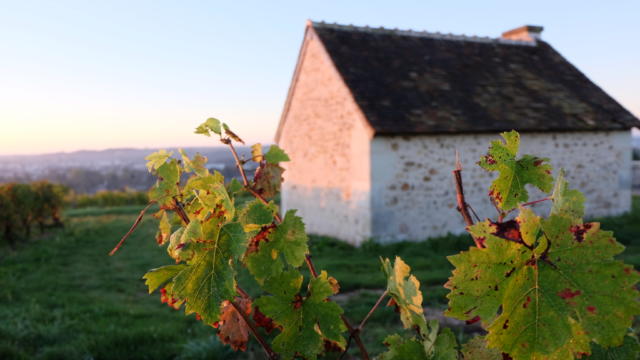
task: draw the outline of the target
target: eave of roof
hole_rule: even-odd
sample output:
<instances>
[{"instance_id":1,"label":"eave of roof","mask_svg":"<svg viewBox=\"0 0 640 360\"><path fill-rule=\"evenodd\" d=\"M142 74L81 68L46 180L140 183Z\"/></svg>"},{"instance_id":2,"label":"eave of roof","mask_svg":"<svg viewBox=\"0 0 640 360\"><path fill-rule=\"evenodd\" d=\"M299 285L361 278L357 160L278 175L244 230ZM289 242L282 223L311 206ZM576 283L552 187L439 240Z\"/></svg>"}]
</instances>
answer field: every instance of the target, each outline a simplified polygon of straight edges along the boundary
<instances>
[{"instance_id":1,"label":"eave of roof","mask_svg":"<svg viewBox=\"0 0 640 360\"><path fill-rule=\"evenodd\" d=\"M624 130L640 125L640 121L592 82L544 41L521 41L405 30L348 26L313 22L309 24L318 35L332 60L376 134L426 134L492 132L514 129L522 131L579 131Z\"/></svg>"}]
</instances>

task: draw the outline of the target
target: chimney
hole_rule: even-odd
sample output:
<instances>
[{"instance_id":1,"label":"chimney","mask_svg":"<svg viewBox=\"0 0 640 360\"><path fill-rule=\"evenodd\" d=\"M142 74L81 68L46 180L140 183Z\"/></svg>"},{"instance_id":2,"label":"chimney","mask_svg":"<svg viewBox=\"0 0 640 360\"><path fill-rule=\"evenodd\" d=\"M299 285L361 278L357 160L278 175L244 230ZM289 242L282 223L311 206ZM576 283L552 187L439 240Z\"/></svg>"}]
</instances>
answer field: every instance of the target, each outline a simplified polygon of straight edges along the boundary
<instances>
[{"instance_id":1,"label":"chimney","mask_svg":"<svg viewBox=\"0 0 640 360\"><path fill-rule=\"evenodd\" d=\"M536 40L541 39L541 33L543 30L542 26L526 25L502 33L502 38L511 40L526 41L535 42Z\"/></svg>"}]
</instances>

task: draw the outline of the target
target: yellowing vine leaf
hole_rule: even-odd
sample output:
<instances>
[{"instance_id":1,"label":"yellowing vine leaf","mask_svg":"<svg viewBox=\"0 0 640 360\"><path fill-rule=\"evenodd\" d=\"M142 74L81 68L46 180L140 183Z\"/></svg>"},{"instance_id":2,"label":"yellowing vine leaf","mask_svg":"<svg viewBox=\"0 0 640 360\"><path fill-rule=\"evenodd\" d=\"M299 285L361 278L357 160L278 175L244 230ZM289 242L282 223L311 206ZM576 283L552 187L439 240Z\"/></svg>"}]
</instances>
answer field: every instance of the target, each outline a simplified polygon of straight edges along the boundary
<instances>
[{"instance_id":1,"label":"yellowing vine leaf","mask_svg":"<svg viewBox=\"0 0 640 360\"><path fill-rule=\"evenodd\" d=\"M165 164L168 159L172 156L173 152L167 152L166 150L162 149L145 157L145 160L147 160L147 165L146 163L147 168L150 172L157 169L164 164Z\"/></svg>"},{"instance_id":2,"label":"yellowing vine leaf","mask_svg":"<svg viewBox=\"0 0 640 360\"><path fill-rule=\"evenodd\" d=\"M422 305L423 298L420 289L420 284L414 275L410 275L410 268L401 258L396 256L393 267L389 259L381 259L383 271L387 279L387 290L389 294L395 301L400 311L401 320L405 328L418 327L423 329L426 325Z\"/></svg>"},{"instance_id":3,"label":"yellowing vine leaf","mask_svg":"<svg viewBox=\"0 0 640 360\"><path fill-rule=\"evenodd\" d=\"M209 174L209 170L206 168L207 158L198 153L194 157L193 159L190 159L182 149L178 149L182 157L183 167L186 172L193 172L200 176L206 176Z\"/></svg>"},{"instance_id":4,"label":"yellowing vine leaf","mask_svg":"<svg viewBox=\"0 0 640 360\"><path fill-rule=\"evenodd\" d=\"M511 210L519 204L528 200L528 193L524 185L531 184L545 192L551 191L553 180L551 173L552 167L546 163L549 159L526 155L516 159L519 150L520 136L516 131L502 133L505 142L498 140L492 141L488 154L482 157L478 164L487 171L497 171L499 174L490 187L490 195L502 210Z\"/></svg>"},{"instance_id":5,"label":"yellowing vine leaf","mask_svg":"<svg viewBox=\"0 0 640 360\"><path fill-rule=\"evenodd\" d=\"M168 216L166 210L162 210L158 213L162 214L158 216L160 216L159 226L158 230L156 234L156 242L160 245L164 245L168 241L171 234L171 224Z\"/></svg>"},{"instance_id":6,"label":"yellowing vine leaf","mask_svg":"<svg viewBox=\"0 0 640 360\"><path fill-rule=\"evenodd\" d=\"M584 207L585 197L580 191L573 189L569 189L568 184L564 177L564 170L561 169L556 181L553 192L551 197L553 201L552 209L550 214L567 217L580 221L584 214Z\"/></svg>"}]
</instances>

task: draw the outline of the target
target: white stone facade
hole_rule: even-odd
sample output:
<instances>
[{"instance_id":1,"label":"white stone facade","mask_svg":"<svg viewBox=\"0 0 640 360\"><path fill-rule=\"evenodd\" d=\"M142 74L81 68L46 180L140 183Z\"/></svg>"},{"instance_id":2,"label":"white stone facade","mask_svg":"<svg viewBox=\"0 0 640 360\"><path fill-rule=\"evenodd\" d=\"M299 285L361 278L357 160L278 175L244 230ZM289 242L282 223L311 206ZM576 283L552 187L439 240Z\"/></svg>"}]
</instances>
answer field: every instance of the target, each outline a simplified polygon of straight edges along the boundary
<instances>
[{"instance_id":1,"label":"white stone facade","mask_svg":"<svg viewBox=\"0 0 640 360\"><path fill-rule=\"evenodd\" d=\"M303 218L309 233L332 236L357 245L370 237L380 241L421 240L450 233L463 233L464 225L456 209L454 186L451 173L454 167L456 150L461 154L466 199L481 218L495 217L496 212L487 198L488 187L496 174L485 171L475 164L486 151L491 141L499 138L499 134L476 134L401 136L376 136L320 41L312 31L307 31L276 138L279 145L289 154L291 161L286 163L282 191L282 210L296 209ZM521 133L521 153L550 158L556 174L559 168L565 168L570 186L580 189L587 197L586 210L589 217L614 215L629 211L631 206L631 135L629 131L605 132ZM530 190L530 200L541 199L544 195L535 189ZM544 203L534 207L545 214L549 205Z\"/></svg>"},{"instance_id":2,"label":"white stone facade","mask_svg":"<svg viewBox=\"0 0 640 360\"><path fill-rule=\"evenodd\" d=\"M300 56L300 66L292 81L291 97L285 107L288 121L284 121L280 130L278 143L289 155L292 161L282 164L285 168L281 202L283 210L298 209L298 214L304 218L307 232L331 236L357 244L370 236L370 142L373 132L319 41L309 32Z\"/></svg>"},{"instance_id":3,"label":"white stone facade","mask_svg":"<svg viewBox=\"0 0 640 360\"><path fill-rule=\"evenodd\" d=\"M460 233L464 231L464 224L456 209L455 189L451 173L455 165L455 151L459 151L463 169L463 179L467 201L481 218L495 218L496 213L487 196L488 188L496 174L487 172L475 164L486 152L491 140L500 138L498 134L467 135L452 135L400 137L375 137L371 147L372 169L371 180L372 237L382 241L397 240L420 240L449 233ZM631 210L631 136L629 131L613 132L522 133L520 154L529 154L550 158L555 177L559 168L564 168L570 186L582 190L587 197L586 212L588 217L616 215ZM529 186L530 201L545 197L540 191ZM533 206L536 210L546 214L548 210L548 203Z\"/></svg>"}]
</instances>

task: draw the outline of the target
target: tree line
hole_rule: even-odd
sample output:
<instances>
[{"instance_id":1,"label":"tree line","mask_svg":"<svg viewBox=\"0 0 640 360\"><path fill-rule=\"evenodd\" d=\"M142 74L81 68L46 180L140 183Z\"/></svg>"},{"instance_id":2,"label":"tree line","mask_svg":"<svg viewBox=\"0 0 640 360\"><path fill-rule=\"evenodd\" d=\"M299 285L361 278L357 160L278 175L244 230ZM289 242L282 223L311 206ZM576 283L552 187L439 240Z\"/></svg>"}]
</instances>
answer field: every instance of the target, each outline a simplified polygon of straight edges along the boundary
<instances>
[{"instance_id":1,"label":"tree line","mask_svg":"<svg viewBox=\"0 0 640 360\"><path fill-rule=\"evenodd\" d=\"M0 184L0 237L14 249L19 241L26 241L32 236L32 226L37 225L41 233L48 227L62 227L61 211L64 205L64 198L68 191L66 187L44 181L39 181L31 183L14 183Z\"/></svg>"}]
</instances>

